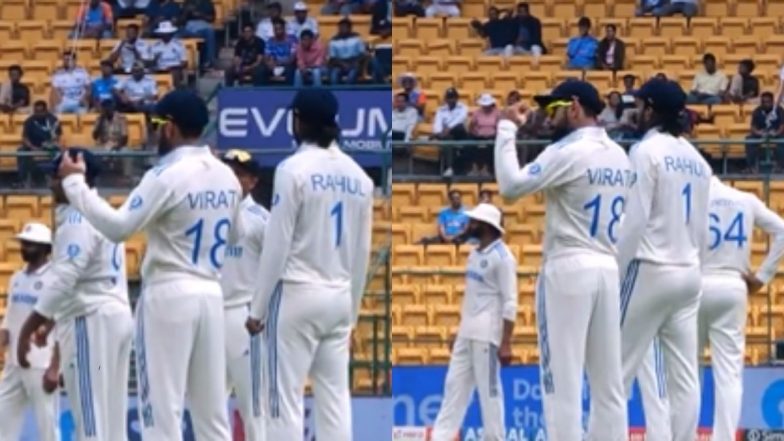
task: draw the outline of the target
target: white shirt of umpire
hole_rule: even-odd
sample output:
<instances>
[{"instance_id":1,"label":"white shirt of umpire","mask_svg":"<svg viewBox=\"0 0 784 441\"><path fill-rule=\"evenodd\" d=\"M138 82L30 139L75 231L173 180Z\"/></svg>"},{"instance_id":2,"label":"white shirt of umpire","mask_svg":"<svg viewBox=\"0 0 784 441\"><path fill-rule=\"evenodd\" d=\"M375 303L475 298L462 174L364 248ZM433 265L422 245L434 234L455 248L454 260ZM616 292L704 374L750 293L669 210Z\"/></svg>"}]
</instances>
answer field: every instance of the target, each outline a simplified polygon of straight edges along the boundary
<instances>
[{"instance_id":1,"label":"white shirt of umpire","mask_svg":"<svg viewBox=\"0 0 784 441\"><path fill-rule=\"evenodd\" d=\"M187 60L187 51L182 41L178 38L174 38L167 43L161 40L155 42L150 50L150 55L154 60L157 56L156 68L160 70L165 70L180 65Z\"/></svg>"},{"instance_id":2,"label":"white shirt of umpire","mask_svg":"<svg viewBox=\"0 0 784 441\"><path fill-rule=\"evenodd\" d=\"M269 217L269 212L262 206L256 203L252 196L248 195L243 200L240 207L240 215L243 219L243 236L234 244L228 247L221 273L221 285L224 296L224 307L229 308L249 304L252 298L257 281L261 252L263 247L265 230Z\"/></svg>"},{"instance_id":3,"label":"white shirt of umpire","mask_svg":"<svg viewBox=\"0 0 784 441\"><path fill-rule=\"evenodd\" d=\"M32 312L37 301L42 293L43 283L43 276L50 266L49 262L28 275L25 268L13 274L9 282L8 299L8 305L0 328L9 331L10 339L5 358L5 366L13 366L17 365L16 349L21 328L27 318ZM31 367L38 369L44 369L48 367L51 360L53 341L51 337L47 342L47 346L40 348L32 344L28 358Z\"/></svg>"},{"instance_id":4,"label":"white shirt of umpire","mask_svg":"<svg viewBox=\"0 0 784 441\"><path fill-rule=\"evenodd\" d=\"M118 42L112 50L112 53L120 51L120 66L126 73L130 73L135 62L140 61L148 61L150 58L150 45L145 41L140 38L137 38L133 45L137 49L135 54L132 47L123 40L118 41ZM137 52L140 58L137 58Z\"/></svg>"}]
</instances>

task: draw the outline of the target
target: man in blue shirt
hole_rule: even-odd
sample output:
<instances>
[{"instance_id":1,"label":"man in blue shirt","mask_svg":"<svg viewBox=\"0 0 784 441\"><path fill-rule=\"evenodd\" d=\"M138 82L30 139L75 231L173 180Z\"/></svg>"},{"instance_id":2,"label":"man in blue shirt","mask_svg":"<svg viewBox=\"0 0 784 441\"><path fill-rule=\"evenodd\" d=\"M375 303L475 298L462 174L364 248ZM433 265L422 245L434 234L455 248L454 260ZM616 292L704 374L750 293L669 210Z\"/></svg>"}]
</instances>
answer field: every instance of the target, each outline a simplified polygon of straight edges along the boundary
<instances>
[{"instance_id":1,"label":"man in blue shirt","mask_svg":"<svg viewBox=\"0 0 784 441\"><path fill-rule=\"evenodd\" d=\"M104 60L100 62L101 68L101 76L94 80L91 86L91 99L92 107L98 109L102 101L109 100L114 101L114 89L117 83L117 79L113 75L113 66L111 61Z\"/></svg>"},{"instance_id":2,"label":"man in blue shirt","mask_svg":"<svg viewBox=\"0 0 784 441\"><path fill-rule=\"evenodd\" d=\"M361 63L366 55L366 46L360 35L352 31L352 24L349 18L345 17L338 22L338 34L333 37L329 44L329 51L330 79L332 84L338 84L342 82L346 84L352 84L356 83L360 68Z\"/></svg>"},{"instance_id":3,"label":"man in blue shirt","mask_svg":"<svg viewBox=\"0 0 784 441\"><path fill-rule=\"evenodd\" d=\"M439 238L442 243L462 243L465 239L464 234L468 226L469 220L462 205L461 194L458 190L452 190L449 192L450 206L445 208L439 213L438 218Z\"/></svg>"},{"instance_id":4,"label":"man in blue shirt","mask_svg":"<svg viewBox=\"0 0 784 441\"><path fill-rule=\"evenodd\" d=\"M263 82L267 83L270 76L279 80L285 81L285 84L292 84L293 80L295 61L296 38L287 34L285 21L279 17L272 20L274 33L272 37L266 42L265 53L266 64L268 69L263 74Z\"/></svg>"},{"instance_id":5,"label":"man in blue shirt","mask_svg":"<svg viewBox=\"0 0 784 441\"><path fill-rule=\"evenodd\" d=\"M594 37L590 35L591 21L588 17L581 17L578 22L579 36L571 38L568 43L567 49L568 63L567 67L570 69L594 69L596 64L596 55L598 47L598 41Z\"/></svg>"},{"instance_id":6,"label":"man in blue shirt","mask_svg":"<svg viewBox=\"0 0 784 441\"><path fill-rule=\"evenodd\" d=\"M183 5L184 14L182 18L185 25L183 36L200 38L204 40L203 50L201 53L201 60L202 68L210 68L217 57L217 43L213 24L216 14L212 0L186 0Z\"/></svg>"}]
</instances>

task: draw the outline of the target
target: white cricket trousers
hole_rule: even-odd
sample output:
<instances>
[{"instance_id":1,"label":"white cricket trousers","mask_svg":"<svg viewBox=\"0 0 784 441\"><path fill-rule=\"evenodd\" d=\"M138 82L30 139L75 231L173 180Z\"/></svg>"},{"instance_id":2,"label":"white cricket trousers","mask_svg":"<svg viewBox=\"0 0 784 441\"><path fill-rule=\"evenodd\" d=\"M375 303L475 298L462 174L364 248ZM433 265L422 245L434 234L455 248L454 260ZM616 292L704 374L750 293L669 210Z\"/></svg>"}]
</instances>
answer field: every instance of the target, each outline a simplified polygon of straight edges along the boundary
<instances>
[{"instance_id":1,"label":"white cricket trousers","mask_svg":"<svg viewBox=\"0 0 784 441\"><path fill-rule=\"evenodd\" d=\"M583 439L582 408L583 376L585 371L590 386L591 398L587 435L587 441L624 441L628 438L627 407L622 380L619 317L619 275L614 257L591 254L558 257L545 262L538 278L536 294L539 335L541 381L543 392L543 405L548 441L578 441Z\"/></svg>"},{"instance_id":2,"label":"white cricket trousers","mask_svg":"<svg viewBox=\"0 0 784 441\"><path fill-rule=\"evenodd\" d=\"M645 441L672 441L672 429L669 402L667 396L665 365L660 340L656 337L649 351L644 360L637 377L638 384L642 398L645 421Z\"/></svg>"},{"instance_id":3,"label":"white cricket trousers","mask_svg":"<svg viewBox=\"0 0 784 441\"><path fill-rule=\"evenodd\" d=\"M61 370L75 423L77 441L127 441L127 418L129 365L133 334L133 321L129 305L117 302L103 304L96 312L56 324L61 353Z\"/></svg>"},{"instance_id":4,"label":"white cricket trousers","mask_svg":"<svg viewBox=\"0 0 784 441\"><path fill-rule=\"evenodd\" d=\"M244 436L245 441L264 441L264 418L261 393L262 385L261 335L250 336L245 326L249 313L248 305L239 305L224 310L225 314L225 334L227 373L227 381L229 390L233 389L236 397L237 406L243 422Z\"/></svg>"},{"instance_id":5,"label":"white cricket trousers","mask_svg":"<svg viewBox=\"0 0 784 441\"><path fill-rule=\"evenodd\" d=\"M32 406L37 424L37 441L59 441L59 395L57 391L47 394L43 389L43 380L45 369L36 368L24 369L12 364L6 364L0 379L0 441L18 441L25 416L25 412L28 406ZM9 354L9 356L16 356L16 354Z\"/></svg>"},{"instance_id":6,"label":"white cricket trousers","mask_svg":"<svg viewBox=\"0 0 784 441\"><path fill-rule=\"evenodd\" d=\"M647 357L651 357L651 347L655 337L659 337L665 369L666 389L670 405L670 424L673 441L694 441L697 431L700 401L700 392L697 347L697 316L701 286L701 273L698 265L687 266L663 265L634 260L629 266L622 282L621 296L622 350L624 380L628 397L633 383Z\"/></svg>"},{"instance_id":7,"label":"white cricket trousers","mask_svg":"<svg viewBox=\"0 0 784 441\"><path fill-rule=\"evenodd\" d=\"M734 441L741 414L742 398L742 381L745 347L745 328L747 313L747 286L738 274L733 275L711 275L703 277L702 294L698 316L698 338L700 353L710 344L715 388L715 399L713 441Z\"/></svg>"},{"instance_id":8,"label":"white cricket trousers","mask_svg":"<svg viewBox=\"0 0 784 441\"><path fill-rule=\"evenodd\" d=\"M180 280L145 286L137 306L136 357L139 395L139 408L143 441L179 441L183 440L182 427L186 396L196 439L200 441L231 441L226 404L226 359L223 299L219 283L201 280Z\"/></svg>"},{"instance_id":9,"label":"white cricket trousers","mask_svg":"<svg viewBox=\"0 0 784 441\"><path fill-rule=\"evenodd\" d=\"M475 389L478 391L483 425L483 441L505 441L504 405L503 390L500 378L500 369L498 357L498 347L491 343L462 338L458 338L454 345L445 382L444 398L432 431L431 441L453 441L461 426Z\"/></svg>"},{"instance_id":10,"label":"white cricket trousers","mask_svg":"<svg viewBox=\"0 0 784 441\"><path fill-rule=\"evenodd\" d=\"M268 441L300 441L304 432L304 391L308 374L311 379L314 397L316 439L332 441L352 441L352 426L349 378L349 354L352 312L350 291L326 287L289 283L284 283L277 286L271 298L269 313L265 327L267 364L265 384L267 388L266 431Z\"/></svg>"}]
</instances>

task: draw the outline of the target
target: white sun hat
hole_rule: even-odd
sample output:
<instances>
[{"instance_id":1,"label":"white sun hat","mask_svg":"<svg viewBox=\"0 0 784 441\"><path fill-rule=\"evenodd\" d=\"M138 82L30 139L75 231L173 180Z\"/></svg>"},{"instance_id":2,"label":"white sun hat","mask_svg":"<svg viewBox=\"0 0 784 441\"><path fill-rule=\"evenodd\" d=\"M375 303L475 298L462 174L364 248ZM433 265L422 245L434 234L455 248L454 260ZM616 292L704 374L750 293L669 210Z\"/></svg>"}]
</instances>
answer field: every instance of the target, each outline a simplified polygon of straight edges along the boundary
<instances>
[{"instance_id":1,"label":"white sun hat","mask_svg":"<svg viewBox=\"0 0 784 441\"><path fill-rule=\"evenodd\" d=\"M42 223L32 222L25 225L20 233L15 236L18 240L35 243L51 245L52 237L51 229Z\"/></svg>"},{"instance_id":2,"label":"white sun hat","mask_svg":"<svg viewBox=\"0 0 784 441\"><path fill-rule=\"evenodd\" d=\"M155 30L154 33L159 34L166 34L173 33L177 32L178 28L177 27L173 25L171 21L162 21Z\"/></svg>"},{"instance_id":3,"label":"white sun hat","mask_svg":"<svg viewBox=\"0 0 784 441\"><path fill-rule=\"evenodd\" d=\"M480 203L472 209L464 213L471 219L472 219L486 223L492 226L502 234L504 234L506 230L501 226L502 212L495 206L488 203Z\"/></svg>"},{"instance_id":4,"label":"white sun hat","mask_svg":"<svg viewBox=\"0 0 784 441\"><path fill-rule=\"evenodd\" d=\"M482 93L476 101L477 105L484 107L487 106L495 105L496 101L494 97L488 93Z\"/></svg>"},{"instance_id":5,"label":"white sun hat","mask_svg":"<svg viewBox=\"0 0 784 441\"><path fill-rule=\"evenodd\" d=\"M300 1L299 1L294 4L293 9L295 11L308 11L308 7L307 6L304 2Z\"/></svg>"}]
</instances>

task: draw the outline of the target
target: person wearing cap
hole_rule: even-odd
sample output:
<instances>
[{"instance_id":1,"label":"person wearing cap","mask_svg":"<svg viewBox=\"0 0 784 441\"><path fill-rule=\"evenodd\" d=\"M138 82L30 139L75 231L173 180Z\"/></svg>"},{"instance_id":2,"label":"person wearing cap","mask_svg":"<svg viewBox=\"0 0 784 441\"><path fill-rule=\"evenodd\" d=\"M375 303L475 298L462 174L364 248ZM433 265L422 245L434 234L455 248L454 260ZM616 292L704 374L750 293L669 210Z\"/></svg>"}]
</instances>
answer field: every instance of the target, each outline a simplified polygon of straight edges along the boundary
<instances>
[{"instance_id":1,"label":"person wearing cap","mask_svg":"<svg viewBox=\"0 0 784 441\"><path fill-rule=\"evenodd\" d=\"M308 7L304 2L299 1L294 4L294 17L288 18L286 28L287 34L296 38L299 39L303 30L310 30L313 34L315 38L318 38L319 32L318 23L315 18L308 16Z\"/></svg>"},{"instance_id":2,"label":"person wearing cap","mask_svg":"<svg viewBox=\"0 0 784 441\"><path fill-rule=\"evenodd\" d=\"M630 395L633 381L645 363L653 363L650 348L657 336L661 344L666 380L666 391L672 411L664 416L664 426L660 429L675 441L693 441L698 425L700 399L697 352L697 312L699 304L701 277L701 258L706 247L709 228L708 209L711 169L695 147L683 138L684 129L681 118L686 102L686 95L677 82L654 79L645 83L637 93L640 125L645 134L641 141L630 149L630 158L636 181L629 194L622 228L617 238L618 264L622 274L621 316L623 371L626 390Z\"/></svg>"},{"instance_id":3,"label":"person wearing cap","mask_svg":"<svg viewBox=\"0 0 784 441\"><path fill-rule=\"evenodd\" d=\"M230 436L225 404L226 372L223 301L219 280L227 244L243 229L238 223L242 189L232 170L212 154L208 146L199 143L200 137L209 120L209 113L205 102L196 93L174 90L157 102L153 122L158 132L160 161L156 167L148 171L120 208L114 209L85 183L85 165L82 157L64 157L59 168L62 186L68 201L94 228L112 241L121 242L143 229L149 239L140 275L146 285L137 306L137 366L142 366L137 375L140 386L141 432L143 440L181 440L181 411L188 396L196 439L230 441Z\"/></svg>"},{"instance_id":4,"label":"person wearing cap","mask_svg":"<svg viewBox=\"0 0 784 441\"><path fill-rule=\"evenodd\" d=\"M89 106L89 94L90 80L89 73L84 69L76 64L76 53L69 50L64 53L63 58L63 66L53 74L50 101L56 113L82 113L86 112Z\"/></svg>"},{"instance_id":5,"label":"person wearing cap","mask_svg":"<svg viewBox=\"0 0 784 441\"><path fill-rule=\"evenodd\" d=\"M272 206L246 328L254 335L264 330L267 341L268 372L270 376L266 435L268 440L293 440L301 438L303 433L303 396L308 375L312 380L316 415L315 437L322 440L347 441L352 440L351 403L348 365L352 330L356 326L363 297L370 255L373 211L373 182L359 165L339 148L338 103L333 93L326 89L306 88L298 91L291 105L293 134L301 146L294 154L279 164L275 172Z\"/></svg>"},{"instance_id":6,"label":"person wearing cap","mask_svg":"<svg viewBox=\"0 0 784 441\"><path fill-rule=\"evenodd\" d=\"M567 67L570 69L579 69L583 70L595 68L597 59L598 40L590 34L591 26L591 20L586 17L581 17L578 21L578 25L579 35L571 38L568 42L567 47Z\"/></svg>"},{"instance_id":7,"label":"person wearing cap","mask_svg":"<svg viewBox=\"0 0 784 441\"><path fill-rule=\"evenodd\" d=\"M233 388L236 398L236 403L243 423L245 441L262 441L266 439L264 435L264 413L261 401L262 391L261 336L250 336L245 328L249 307L257 280L266 227L270 213L254 200L252 193L257 184L260 167L248 151L233 149L222 154L221 158L234 172L242 187L243 197L240 207L240 215L244 227L242 236L228 246L223 267L221 271L221 286L224 298L226 356L227 369L228 391Z\"/></svg>"},{"instance_id":8,"label":"person wearing cap","mask_svg":"<svg viewBox=\"0 0 784 441\"><path fill-rule=\"evenodd\" d=\"M478 393L483 423L483 439L489 441L504 441L506 431L503 387L500 377L500 366L508 366L513 356L511 343L518 305L517 261L503 240L504 229L501 224L501 211L492 204L481 203L465 213L470 220L467 234L479 242L477 247L471 250L467 260L465 290L459 327L451 350L452 354L445 381L444 396L430 439L434 441L452 441L460 430L466 411L476 388Z\"/></svg>"},{"instance_id":9,"label":"person wearing cap","mask_svg":"<svg viewBox=\"0 0 784 441\"><path fill-rule=\"evenodd\" d=\"M425 93L418 87L416 74L409 72L400 75L398 79L398 83L403 92L407 94L409 105L416 108L421 118L423 117L427 100Z\"/></svg>"},{"instance_id":10,"label":"person wearing cap","mask_svg":"<svg viewBox=\"0 0 784 441\"><path fill-rule=\"evenodd\" d=\"M232 66L227 69L225 75L225 82L228 87L234 86L237 82L243 83L252 82L260 84L259 77L260 71L265 69L264 61L265 45L265 41L254 34L254 30L252 25L246 24L243 28L241 36L237 41L234 48L234 56Z\"/></svg>"},{"instance_id":11,"label":"person wearing cap","mask_svg":"<svg viewBox=\"0 0 784 441\"><path fill-rule=\"evenodd\" d=\"M125 263L125 248L123 243L112 241L98 231L67 202L60 177L53 175L51 185L54 200L57 205L55 216L56 233L52 245L52 261L41 288L42 292L20 331L16 357L23 368L29 365L30 338L35 334L40 339L49 335L56 325L63 368L62 372L78 439L119 439L125 436L127 424L127 398L130 354L133 335L133 321L129 302ZM93 187L101 171L99 160L86 149L69 149L57 155L51 168L56 171L64 157L82 155L85 168L84 180L89 192L102 201Z\"/></svg>"},{"instance_id":12,"label":"person wearing cap","mask_svg":"<svg viewBox=\"0 0 784 441\"><path fill-rule=\"evenodd\" d=\"M266 41L265 54L265 60L266 68L263 72L262 81L265 85L273 78L286 84L291 84L293 80L295 65L295 59L297 44L297 39L292 36L286 34L286 22L279 17L272 20L274 35Z\"/></svg>"},{"instance_id":13,"label":"person wearing cap","mask_svg":"<svg viewBox=\"0 0 784 441\"><path fill-rule=\"evenodd\" d=\"M435 114L432 127L433 135L433 139L445 141L457 141L469 139L469 135L465 125L468 118L468 107L459 101L459 95L456 89L452 87L446 90L444 96L444 104L438 108ZM441 153L442 159L447 167L445 174L450 176L454 172L453 167L461 164L454 164L460 162L461 153L461 149L452 149L444 148Z\"/></svg>"},{"instance_id":14,"label":"person wearing cap","mask_svg":"<svg viewBox=\"0 0 784 441\"><path fill-rule=\"evenodd\" d=\"M143 64L139 61L133 68L131 75L119 82L116 86L117 106L120 111L127 113L140 113L150 114L154 109L155 103L158 97L158 87L156 81L152 76L147 74Z\"/></svg>"},{"instance_id":15,"label":"person wearing cap","mask_svg":"<svg viewBox=\"0 0 784 441\"><path fill-rule=\"evenodd\" d=\"M187 52L183 43L180 39L175 37L178 29L171 21L162 21L155 30L160 39L154 43L150 50L150 65L158 72L163 73L187 68Z\"/></svg>"},{"instance_id":16,"label":"person wearing cap","mask_svg":"<svg viewBox=\"0 0 784 441\"><path fill-rule=\"evenodd\" d=\"M326 57L326 53L325 49L321 43L316 37L312 31L306 29L301 32L296 50L295 56L297 68L295 72L293 81L294 87L298 88L303 86L305 82L311 82L313 86L320 87L322 83L322 79Z\"/></svg>"},{"instance_id":17,"label":"person wearing cap","mask_svg":"<svg viewBox=\"0 0 784 441\"><path fill-rule=\"evenodd\" d=\"M119 61L119 70L128 74L137 62L148 63L150 59L150 47L147 42L139 37L139 25L132 23L126 27L126 35L125 39L118 41L117 45L113 48L108 60L113 65Z\"/></svg>"},{"instance_id":18,"label":"person wearing cap","mask_svg":"<svg viewBox=\"0 0 784 441\"><path fill-rule=\"evenodd\" d=\"M200 52L200 62L203 68L209 68L217 58L218 45L216 38L215 30L213 26L216 16L216 12L212 0L185 0L183 4L183 14L180 19L180 22L185 24L182 34L182 36L200 38L203 42L203 46Z\"/></svg>"},{"instance_id":19,"label":"person wearing cap","mask_svg":"<svg viewBox=\"0 0 784 441\"><path fill-rule=\"evenodd\" d=\"M489 141L495 138L497 125L500 118L500 112L496 105L496 101L494 97L488 93L482 93L475 103L480 107L472 113L468 123L468 131L472 138L479 141ZM469 176L491 176L489 169L493 163L493 149L481 144L470 154L468 160L472 161Z\"/></svg>"},{"instance_id":20,"label":"person wearing cap","mask_svg":"<svg viewBox=\"0 0 784 441\"><path fill-rule=\"evenodd\" d=\"M0 439L14 441L19 439L28 406L32 407L37 423L37 441L59 441L59 396L55 392L59 384L59 350L54 338L45 339L45 344L40 347L32 345L28 354L29 368L23 369L16 360L17 345L21 328L43 291L42 287L49 267L49 256L51 252L51 231L46 225L33 222L26 224L16 238L21 244L21 256L26 265L11 276L8 286L7 306L0 327L0 352L5 352L3 372L0 376L0 414L3 420Z\"/></svg>"},{"instance_id":21,"label":"person wearing cap","mask_svg":"<svg viewBox=\"0 0 784 441\"><path fill-rule=\"evenodd\" d=\"M328 48L328 63L330 70L330 81L332 85L342 84L356 84L360 72L361 66L367 55L367 49L364 41L360 35L352 30L352 21L347 17L345 17L338 22L338 33L329 41Z\"/></svg>"},{"instance_id":22,"label":"person wearing cap","mask_svg":"<svg viewBox=\"0 0 784 441\"><path fill-rule=\"evenodd\" d=\"M266 42L274 36L273 20L282 16L282 8L280 2L274 1L266 5L266 16L259 21L256 27L256 35Z\"/></svg>"},{"instance_id":23,"label":"person wearing cap","mask_svg":"<svg viewBox=\"0 0 784 441\"><path fill-rule=\"evenodd\" d=\"M520 168L516 148L516 135L521 121L516 111L505 112L497 128L495 152L495 173L501 196L513 200L544 190L546 209L543 255L547 256L539 272L536 296L545 427L549 438L560 440L583 440L582 407L583 378L586 373L591 392L590 415L587 431L587 440L625 441L628 436L626 398L624 391L621 357L619 274L615 244L621 232L620 222L628 190L634 179L626 153L598 124L597 118L605 106L595 87L584 81L568 80L555 87L549 95L536 96L535 100L547 115L557 141L545 148L533 161Z\"/></svg>"}]
</instances>

